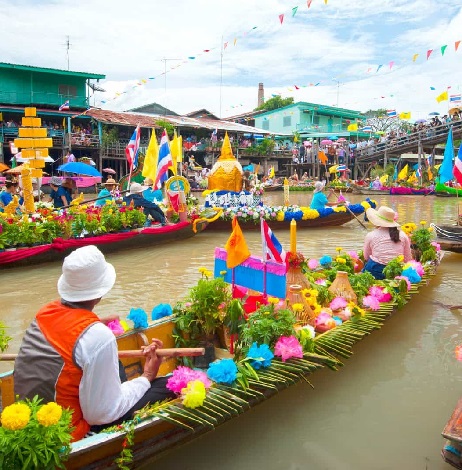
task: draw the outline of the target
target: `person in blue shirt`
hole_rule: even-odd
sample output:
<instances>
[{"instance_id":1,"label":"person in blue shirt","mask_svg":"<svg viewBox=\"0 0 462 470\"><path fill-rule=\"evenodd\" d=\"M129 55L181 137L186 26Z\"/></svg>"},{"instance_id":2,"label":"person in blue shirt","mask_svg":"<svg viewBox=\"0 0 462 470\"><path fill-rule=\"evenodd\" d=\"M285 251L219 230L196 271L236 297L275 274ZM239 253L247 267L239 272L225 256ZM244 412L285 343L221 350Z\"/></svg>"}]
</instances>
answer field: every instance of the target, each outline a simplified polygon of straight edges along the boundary
<instances>
[{"instance_id":1,"label":"person in blue shirt","mask_svg":"<svg viewBox=\"0 0 462 470\"><path fill-rule=\"evenodd\" d=\"M160 222L163 226L166 225L166 218L161 208L156 204L145 199L142 194L145 188L140 184L135 182L130 185L129 194L122 199L128 207L132 202L135 208L142 207L144 213L147 217L151 216L152 219L157 222ZM150 225L149 218L146 223L146 227Z\"/></svg>"},{"instance_id":2,"label":"person in blue shirt","mask_svg":"<svg viewBox=\"0 0 462 470\"><path fill-rule=\"evenodd\" d=\"M324 185L323 181L318 181L314 184L315 190L314 188L312 200L310 204L311 209L319 210L323 209L327 206L333 205L328 202L328 197L331 193L327 196L323 193Z\"/></svg>"},{"instance_id":3,"label":"person in blue shirt","mask_svg":"<svg viewBox=\"0 0 462 470\"><path fill-rule=\"evenodd\" d=\"M95 201L95 206L100 207L104 206L105 205L107 201L115 201L114 192L115 189L117 185L116 181L112 178L108 178L106 182L104 184L105 187L100 191L97 197L99 198Z\"/></svg>"},{"instance_id":4,"label":"person in blue shirt","mask_svg":"<svg viewBox=\"0 0 462 470\"><path fill-rule=\"evenodd\" d=\"M70 195L66 189L62 187L62 179L56 176L52 176L49 183L52 189L50 193L50 201L52 201L55 208L60 208L65 206L69 206L71 201Z\"/></svg>"},{"instance_id":5,"label":"person in blue shirt","mask_svg":"<svg viewBox=\"0 0 462 470\"><path fill-rule=\"evenodd\" d=\"M3 213L4 208L13 200L14 195L19 195L17 193L19 184L17 180L8 181L8 179L5 183L5 189L0 192L0 209ZM19 200L19 204L23 204L23 200L21 197Z\"/></svg>"},{"instance_id":6,"label":"person in blue shirt","mask_svg":"<svg viewBox=\"0 0 462 470\"><path fill-rule=\"evenodd\" d=\"M154 184L153 180L149 178L145 178L144 182L143 180L143 185L145 188L142 194L145 199L151 202L158 203L162 202L163 200L163 195L161 190L159 189L153 189L153 184Z\"/></svg>"}]
</instances>

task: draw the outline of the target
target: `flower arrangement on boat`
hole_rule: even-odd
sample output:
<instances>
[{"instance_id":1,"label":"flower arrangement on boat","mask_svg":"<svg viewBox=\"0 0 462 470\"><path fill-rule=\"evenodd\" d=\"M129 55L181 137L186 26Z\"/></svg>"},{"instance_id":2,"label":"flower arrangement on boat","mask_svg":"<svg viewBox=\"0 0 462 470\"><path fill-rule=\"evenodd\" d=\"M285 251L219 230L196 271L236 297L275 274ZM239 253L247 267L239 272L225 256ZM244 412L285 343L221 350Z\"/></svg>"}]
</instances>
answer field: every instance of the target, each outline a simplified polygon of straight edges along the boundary
<instances>
[{"instance_id":1,"label":"flower arrangement on boat","mask_svg":"<svg viewBox=\"0 0 462 470\"><path fill-rule=\"evenodd\" d=\"M70 451L71 431L71 411L64 409L54 402L44 404L36 397L31 400L19 401L4 408L1 414L0 439L1 450L0 457L0 468L10 469L39 468L45 470L51 470L57 468L65 468L64 462Z\"/></svg>"},{"instance_id":2,"label":"flower arrangement on boat","mask_svg":"<svg viewBox=\"0 0 462 470\"><path fill-rule=\"evenodd\" d=\"M259 224L261 218L268 222L274 221L309 220L326 217L335 213L347 212L348 209L352 212L356 215L366 212L364 211L371 207L375 208L377 204L375 200L367 199L357 204L350 204L347 209L345 206L327 207L319 211L303 206L292 205L286 206L269 206L265 205L253 206L236 206L224 207L221 212L219 217L221 220L230 221L236 216L239 222L245 222L252 221ZM208 214L202 214L203 217Z\"/></svg>"}]
</instances>

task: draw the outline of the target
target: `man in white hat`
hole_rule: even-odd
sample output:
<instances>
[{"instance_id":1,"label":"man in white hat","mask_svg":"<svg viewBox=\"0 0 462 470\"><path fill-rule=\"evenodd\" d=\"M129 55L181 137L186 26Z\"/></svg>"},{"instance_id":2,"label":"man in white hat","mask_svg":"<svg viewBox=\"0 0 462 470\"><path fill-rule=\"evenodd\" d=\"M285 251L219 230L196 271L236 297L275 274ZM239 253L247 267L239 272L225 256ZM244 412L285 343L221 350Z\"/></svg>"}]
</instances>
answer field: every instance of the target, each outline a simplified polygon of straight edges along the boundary
<instances>
[{"instance_id":1,"label":"man in white hat","mask_svg":"<svg viewBox=\"0 0 462 470\"><path fill-rule=\"evenodd\" d=\"M136 182L130 184L129 194L123 199L126 204L129 205L133 202L134 207L142 207L144 212L147 217L151 216L153 220L166 226L166 219L164 213L156 203L149 201L143 197L142 193L147 188ZM148 220L146 225L150 225L150 221Z\"/></svg>"},{"instance_id":2,"label":"man in white hat","mask_svg":"<svg viewBox=\"0 0 462 470\"><path fill-rule=\"evenodd\" d=\"M314 185L313 197L310 204L310 208L319 211L325 208L326 206L335 205L328 202L328 198L333 193L330 191L327 197L323 192L325 186L322 181L316 181Z\"/></svg>"},{"instance_id":3,"label":"man in white hat","mask_svg":"<svg viewBox=\"0 0 462 470\"><path fill-rule=\"evenodd\" d=\"M412 259L409 237L403 231L399 230L400 225L396 220L396 214L394 210L386 206L382 206L377 210L370 208L366 210L367 219L377 228L366 235L365 239L363 252L366 263L363 270L369 272L377 279L381 280L385 278L383 270L389 262L401 254L405 263Z\"/></svg>"},{"instance_id":4,"label":"man in white hat","mask_svg":"<svg viewBox=\"0 0 462 470\"><path fill-rule=\"evenodd\" d=\"M156 349L162 346L162 342L156 339L143 351L146 358L143 375L122 384L119 372L117 343L113 332L93 313L93 309L112 288L116 279L114 267L105 260L104 256L96 246L91 245L77 249L65 258L57 287L61 298L46 305L39 311L24 336L15 364L15 392L21 399L32 398L37 395L46 402L55 401L63 407L72 409L73 440L81 439L96 425L99 429L131 418L134 412L148 404L174 396L165 386L167 378L163 377L156 379L161 360L156 354Z\"/></svg>"}]
</instances>

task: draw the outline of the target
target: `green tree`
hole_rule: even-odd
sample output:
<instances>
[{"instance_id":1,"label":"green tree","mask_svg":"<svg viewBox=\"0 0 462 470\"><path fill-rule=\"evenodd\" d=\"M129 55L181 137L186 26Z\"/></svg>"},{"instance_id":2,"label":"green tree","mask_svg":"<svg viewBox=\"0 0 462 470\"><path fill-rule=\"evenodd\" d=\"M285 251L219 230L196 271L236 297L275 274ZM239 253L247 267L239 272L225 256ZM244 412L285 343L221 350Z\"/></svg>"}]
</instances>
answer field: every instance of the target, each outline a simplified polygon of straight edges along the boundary
<instances>
[{"instance_id":1,"label":"green tree","mask_svg":"<svg viewBox=\"0 0 462 470\"><path fill-rule=\"evenodd\" d=\"M254 111L269 111L282 108L286 106L288 106L294 103L294 97L282 98L280 96L276 96L271 98L265 102L260 106L254 109Z\"/></svg>"},{"instance_id":2,"label":"green tree","mask_svg":"<svg viewBox=\"0 0 462 470\"><path fill-rule=\"evenodd\" d=\"M389 117L387 114L387 109L381 108L376 110L369 110L364 113L366 117L365 125L371 126L373 132L383 132L398 131L409 132L412 127L408 121L400 119L399 117Z\"/></svg>"},{"instance_id":3,"label":"green tree","mask_svg":"<svg viewBox=\"0 0 462 470\"><path fill-rule=\"evenodd\" d=\"M170 122L162 120L156 120L155 123L155 125L162 129L165 128L170 139L171 138L172 138L174 134L174 127Z\"/></svg>"}]
</instances>

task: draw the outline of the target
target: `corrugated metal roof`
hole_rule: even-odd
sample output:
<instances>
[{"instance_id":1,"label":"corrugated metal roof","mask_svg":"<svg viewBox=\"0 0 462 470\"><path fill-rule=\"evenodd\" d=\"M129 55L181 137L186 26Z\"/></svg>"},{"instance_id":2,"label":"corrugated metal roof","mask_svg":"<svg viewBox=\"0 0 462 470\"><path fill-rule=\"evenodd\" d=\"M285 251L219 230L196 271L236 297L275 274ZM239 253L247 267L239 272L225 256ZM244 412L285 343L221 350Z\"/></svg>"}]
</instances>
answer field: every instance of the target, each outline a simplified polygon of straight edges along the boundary
<instances>
[{"instance_id":1,"label":"corrugated metal roof","mask_svg":"<svg viewBox=\"0 0 462 470\"><path fill-rule=\"evenodd\" d=\"M184 116L158 115L137 113L117 112L95 108L91 108L85 112L85 115L90 116L97 120L108 124L132 126L136 127L139 123L140 127L149 128L156 128L155 122L160 120L168 122L176 127L183 128L203 128L211 130L217 129L223 131L246 133L255 133L268 135L272 134L269 131L237 123L222 120L208 119L203 118L197 119Z\"/></svg>"},{"instance_id":2,"label":"corrugated metal roof","mask_svg":"<svg viewBox=\"0 0 462 470\"><path fill-rule=\"evenodd\" d=\"M15 64L0 62L0 68L14 69L39 72L44 73L51 73L60 75L77 76L85 78L102 79L106 78L106 75L102 74L98 74L85 72L80 72L58 69L49 68L43 67L38 67L26 65Z\"/></svg>"}]
</instances>

